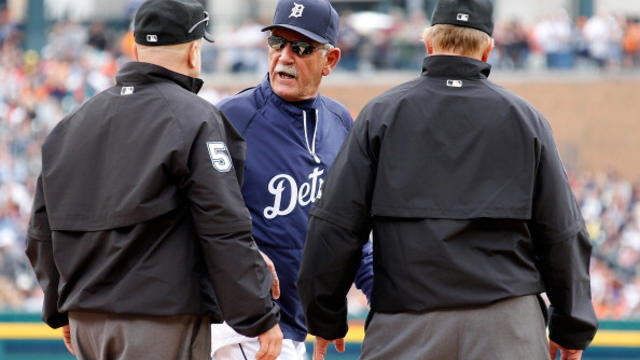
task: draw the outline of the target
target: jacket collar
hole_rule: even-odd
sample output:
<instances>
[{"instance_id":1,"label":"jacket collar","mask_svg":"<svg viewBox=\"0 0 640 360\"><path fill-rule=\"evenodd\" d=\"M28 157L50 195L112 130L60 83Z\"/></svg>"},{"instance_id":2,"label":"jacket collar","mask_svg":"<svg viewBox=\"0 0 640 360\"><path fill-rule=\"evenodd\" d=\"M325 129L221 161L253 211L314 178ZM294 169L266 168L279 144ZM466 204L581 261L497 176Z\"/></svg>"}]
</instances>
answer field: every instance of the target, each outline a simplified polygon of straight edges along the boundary
<instances>
[{"instance_id":1,"label":"jacket collar","mask_svg":"<svg viewBox=\"0 0 640 360\"><path fill-rule=\"evenodd\" d=\"M177 73L163 67L154 64L142 62L129 62L123 66L116 76L117 83L121 85L149 83L149 82L170 81L175 83L189 91L197 94L203 86L203 80Z\"/></svg>"},{"instance_id":2,"label":"jacket collar","mask_svg":"<svg viewBox=\"0 0 640 360\"><path fill-rule=\"evenodd\" d=\"M288 118L295 123L301 123L304 130L303 136L307 150L312 158L315 160L316 164L320 164L322 161L318 156L318 152L319 148L318 144L322 142L322 133L319 129L321 125L319 109L318 108L321 104L320 94L314 98L296 102L290 102L286 101L277 95L271 87L268 74L258 87L259 93L264 97L264 101L269 103L288 114ZM313 130L308 130L311 125L308 125L308 119L313 119Z\"/></svg>"},{"instance_id":3,"label":"jacket collar","mask_svg":"<svg viewBox=\"0 0 640 360\"><path fill-rule=\"evenodd\" d=\"M490 75L491 65L481 61L467 57L457 56L435 55L425 57L423 64L423 76L432 77L448 77L446 76L465 78L486 78Z\"/></svg>"},{"instance_id":4,"label":"jacket collar","mask_svg":"<svg viewBox=\"0 0 640 360\"><path fill-rule=\"evenodd\" d=\"M320 95L316 96L315 98L294 102L288 102L283 99L274 92L270 84L269 76L268 73L258 87L265 100L273 103L280 108L295 115L301 115L303 111L314 111L319 107Z\"/></svg>"}]
</instances>

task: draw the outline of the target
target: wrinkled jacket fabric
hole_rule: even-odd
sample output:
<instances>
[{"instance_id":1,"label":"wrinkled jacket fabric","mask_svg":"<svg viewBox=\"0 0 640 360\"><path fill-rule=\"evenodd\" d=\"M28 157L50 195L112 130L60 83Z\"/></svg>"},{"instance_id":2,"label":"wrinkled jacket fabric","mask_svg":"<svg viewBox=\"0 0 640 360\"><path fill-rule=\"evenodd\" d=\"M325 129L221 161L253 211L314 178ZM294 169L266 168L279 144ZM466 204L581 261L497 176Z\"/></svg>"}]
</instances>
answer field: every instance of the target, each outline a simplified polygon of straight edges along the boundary
<instances>
[{"instance_id":1,"label":"wrinkled jacket fabric","mask_svg":"<svg viewBox=\"0 0 640 360\"><path fill-rule=\"evenodd\" d=\"M572 193L548 123L539 112L522 99L487 80L491 66L469 58L446 56L430 56L425 59L422 77L392 89L370 102L360 114L328 177L323 196L312 211L299 285L311 333L330 339L343 337L346 331L346 303L341 301L345 287L351 280L357 265L355 253L368 233L373 230L374 258L374 288L372 296L372 311L385 313L414 312L486 305L502 299L545 292L551 301L549 329L551 339L570 349L584 349L594 336L597 326L590 295L589 266L591 247L579 209Z\"/></svg>"},{"instance_id":2,"label":"wrinkled jacket fabric","mask_svg":"<svg viewBox=\"0 0 640 360\"><path fill-rule=\"evenodd\" d=\"M29 224L27 253L45 293L43 316L46 323L55 328L67 324L69 311L85 311L122 314L162 316L184 314L207 315L216 323L224 319L238 331L249 336L257 336L278 322L278 307L270 298L271 278L252 238L250 216L242 200L240 188L245 151L244 141L216 108L196 95L202 84L201 80L185 76L149 63L127 63L119 73L116 85L92 98L60 122L46 139L42 149L42 172L37 184L32 216Z\"/></svg>"}]
</instances>

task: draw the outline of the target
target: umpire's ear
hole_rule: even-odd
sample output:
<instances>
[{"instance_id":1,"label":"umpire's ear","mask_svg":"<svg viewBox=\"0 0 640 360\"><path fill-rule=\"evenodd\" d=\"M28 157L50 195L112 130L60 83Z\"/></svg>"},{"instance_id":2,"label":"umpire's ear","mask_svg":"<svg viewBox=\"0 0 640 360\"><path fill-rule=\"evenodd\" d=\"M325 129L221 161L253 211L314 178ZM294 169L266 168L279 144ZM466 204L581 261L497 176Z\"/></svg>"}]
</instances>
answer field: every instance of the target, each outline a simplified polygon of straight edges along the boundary
<instances>
[{"instance_id":1,"label":"umpire's ear","mask_svg":"<svg viewBox=\"0 0 640 360\"><path fill-rule=\"evenodd\" d=\"M495 46L495 42L493 38L489 38L491 39L488 42L488 43L483 51L481 59L483 62L487 62L489 57Z\"/></svg>"},{"instance_id":2,"label":"umpire's ear","mask_svg":"<svg viewBox=\"0 0 640 360\"><path fill-rule=\"evenodd\" d=\"M424 31L422 35L422 39L424 43L426 52L429 55L433 54L433 47L432 42L430 36L431 31L431 27L427 27Z\"/></svg>"},{"instance_id":3,"label":"umpire's ear","mask_svg":"<svg viewBox=\"0 0 640 360\"><path fill-rule=\"evenodd\" d=\"M334 70L337 65L341 57L341 50L338 48L333 48L329 50L327 50L326 61L326 62L322 70L322 74L323 76L327 76Z\"/></svg>"},{"instance_id":4,"label":"umpire's ear","mask_svg":"<svg viewBox=\"0 0 640 360\"><path fill-rule=\"evenodd\" d=\"M140 61L139 58L138 50L138 46L135 42L132 46L132 50L133 56L135 60L136 61Z\"/></svg>"},{"instance_id":5,"label":"umpire's ear","mask_svg":"<svg viewBox=\"0 0 640 360\"><path fill-rule=\"evenodd\" d=\"M426 50L428 55L434 54L433 53L433 48L432 43L430 38L426 37L425 37L424 41Z\"/></svg>"},{"instance_id":6,"label":"umpire's ear","mask_svg":"<svg viewBox=\"0 0 640 360\"><path fill-rule=\"evenodd\" d=\"M200 67L201 58L200 45L201 47L200 41L197 40L192 42L191 43L189 47L188 58L188 64L190 68L199 69Z\"/></svg>"}]
</instances>

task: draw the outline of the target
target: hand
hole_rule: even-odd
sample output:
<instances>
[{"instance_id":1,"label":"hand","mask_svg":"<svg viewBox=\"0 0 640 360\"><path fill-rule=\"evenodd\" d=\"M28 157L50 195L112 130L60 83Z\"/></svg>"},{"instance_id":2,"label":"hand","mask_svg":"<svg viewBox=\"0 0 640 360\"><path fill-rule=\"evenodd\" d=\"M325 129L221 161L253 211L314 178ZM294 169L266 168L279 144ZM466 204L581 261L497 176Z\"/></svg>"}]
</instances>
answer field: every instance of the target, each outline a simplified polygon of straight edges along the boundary
<instances>
[{"instance_id":1,"label":"hand","mask_svg":"<svg viewBox=\"0 0 640 360\"><path fill-rule=\"evenodd\" d=\"M259 251L263 258L268 268L272 275L273 281L271 290L272 294L273 299L279 299L280 295L279 279L276 272L275 266L271 259L265 254L261 251Z\"/></svg>"},{"instance_id":2,"label":"hand","mask_svg":"<svg viewBox=\"0 0 640 360\"><path fill-rule=\"evenodd\" d=\"M75 356L76 354L72 344L71 338L71 334L69 325L64 325L62 328L63 333L64 343L67 349L71 354Z\"/></svg>"},{"instance_id":3,"label":"hand","mask_svg":"<svg viewBox=\"0 0 640 360\"><path fill-rule=\"evenodd\" d=\"M258 336L258 340L260 344L260 348L255 357L256 360L275 360L280 354L282 345L283 335L278 324L276 324L273 328Z\"/></svg>"},{"instance_id":4,"label":"hand","mask_svg":"<svg viewBox=\"0 0 640 360\"><path fill-rule=\"evenodd\" d=\"M333 340L327 340L322 337L316 336L314 342L313 360L323 360L326 354L328 347L330 343L334 343L335 348L339 352L345 352L345 347L344 338Z\"/></svg>"},{"instance_id":5,"label":"hand","mask_svg":"<svg viewBox=\"0 0 640 360\"><path fill-rule=\"evenodd\" d=\"M561 356L560 360L581 360L583 351L581 350L570 349L566 349L554 342L550 340L549 348L551 360L556 360L557 352L560 351Z\"/></svg>"}]
</instances>

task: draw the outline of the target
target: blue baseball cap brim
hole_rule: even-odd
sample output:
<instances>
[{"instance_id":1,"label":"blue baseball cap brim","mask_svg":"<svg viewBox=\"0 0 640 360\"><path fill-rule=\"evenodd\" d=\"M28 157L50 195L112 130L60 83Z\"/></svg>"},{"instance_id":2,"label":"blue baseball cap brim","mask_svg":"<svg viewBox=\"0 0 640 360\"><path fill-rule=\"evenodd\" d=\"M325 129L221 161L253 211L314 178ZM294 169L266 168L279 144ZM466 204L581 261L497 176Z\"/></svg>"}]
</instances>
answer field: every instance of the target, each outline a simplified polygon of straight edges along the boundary
<instances>
[{"instance_id":1,"label":"blue baseball cap brim","mask_svg":"<svg viewBox=\"0 0 640 360\"><path fill-rule=\"evenodd\" d=\"M296 32L312 40L321 44L326 44L330 42L328 39L323 38L323 37L305 29L293 25L285 24L273 24L268 26L261 29L262 32L270 30L274 28L285 28Z\"/></svg>"}]
</instances>

